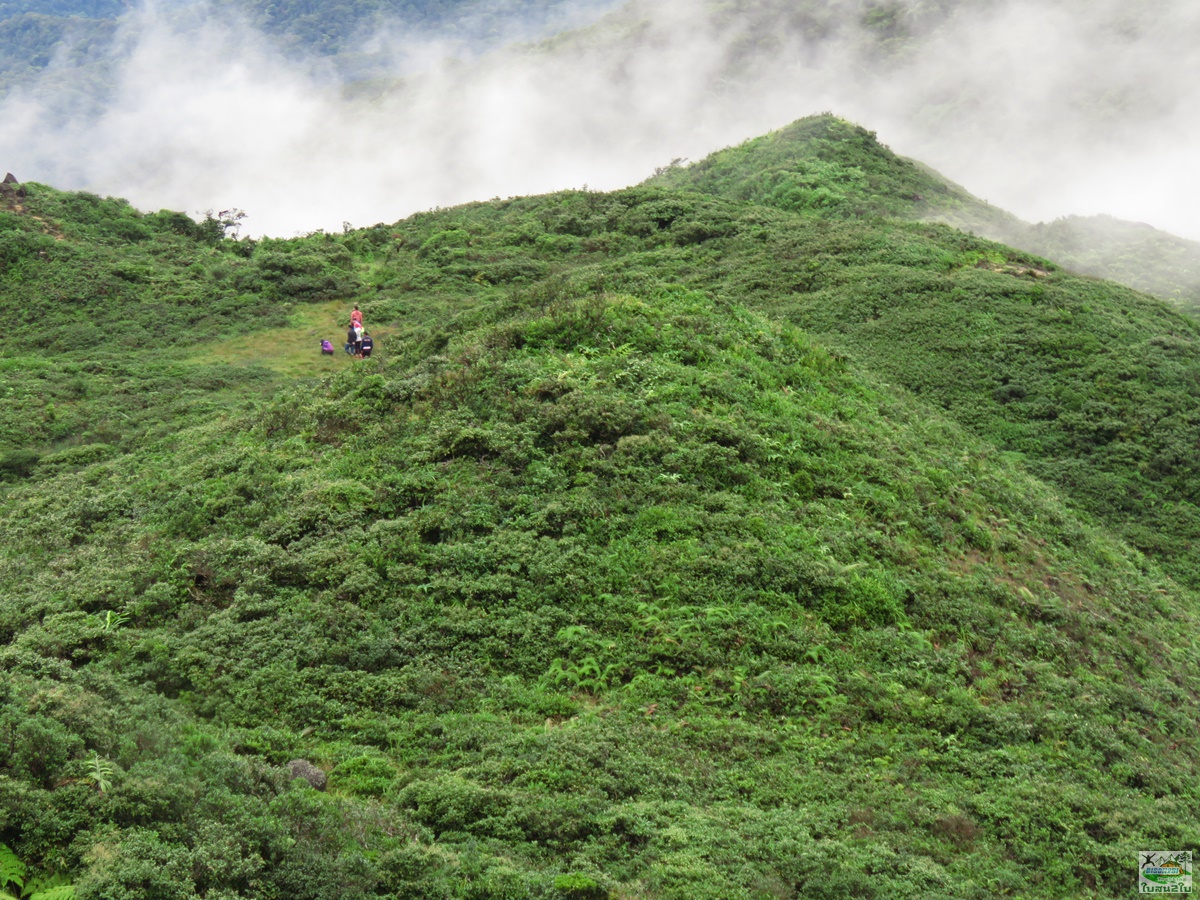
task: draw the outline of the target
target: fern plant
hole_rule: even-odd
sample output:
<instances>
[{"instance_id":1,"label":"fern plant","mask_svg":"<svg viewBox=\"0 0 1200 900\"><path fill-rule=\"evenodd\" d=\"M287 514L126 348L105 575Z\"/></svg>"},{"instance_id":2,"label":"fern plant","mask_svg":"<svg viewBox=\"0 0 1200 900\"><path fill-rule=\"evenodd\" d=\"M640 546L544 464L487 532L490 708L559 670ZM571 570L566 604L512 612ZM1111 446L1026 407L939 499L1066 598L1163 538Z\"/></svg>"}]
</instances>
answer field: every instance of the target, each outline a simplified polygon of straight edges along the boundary
<instances>
[{"instance_id":1,"label":"fern plant","mask_svg":"<svg viewBox=\"0 0 1200 900\"><path fill-rule=\"evenodd\" d=\"M128 621L129 617L128 613L108 610L101 620L102 631L107 634L115 631L122 625Z\"/></svg>"},{"instance_id":2,"label":"fern plant","mask_svg":"<svg viewBox=\"0 0 1200 900\"><path fill-rule=\"evenodd\" d=\"M24 900L74 900L75 894L74 887L67 875L60 873L30 879L26 886L25 892L22 896Z\"/></svg>"},{"instance_id":3,"label":"fern plant","mask_svg":"<svg viewBox=\"0 0 1200 900\"><path fill-rule=\"evenodd\" d=\"M98 752L93 749L88 765L88 773L86 779L92 782L99 793L105 793L112 788L112 780L115 774L115 768L113 763L99 756Z\"/></svg>"},{"instance_id":4,"label":"fern plant","mask_svg":"<svg viewBox=\"0 0 1200 900\"><path fill-rule=\"evenodd\" d=\"M19 891L23 891L27 869L23 862L4 844L0 844L0 900L18 900L17 896L10 892L10 888Z\"/></svg>"},{"instance_id":5,"label":"fern plant","mask_svg":"<svg viewBox=\"0 0 1200 900\"><path fill-rule=\"evenodd\" d=\"M75 895L74 886L66 876L60 873L32 877L26 880L28 868L7 845L0 843L0 900L73 900Z\"/></svg>"}]
</instances>

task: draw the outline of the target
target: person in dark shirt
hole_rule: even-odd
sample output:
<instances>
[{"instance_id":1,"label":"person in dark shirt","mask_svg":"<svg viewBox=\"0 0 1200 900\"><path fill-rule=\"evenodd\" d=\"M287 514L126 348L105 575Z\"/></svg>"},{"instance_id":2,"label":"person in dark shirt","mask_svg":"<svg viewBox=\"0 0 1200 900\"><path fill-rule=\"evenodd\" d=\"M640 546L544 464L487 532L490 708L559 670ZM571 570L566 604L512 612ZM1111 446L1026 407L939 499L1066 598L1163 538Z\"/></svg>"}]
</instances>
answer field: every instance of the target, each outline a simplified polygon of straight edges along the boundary
<instances>
[{"instance_id":1,"label":"person in dark shirt","mask_svg":"<svg viewBox=\"0 0 1200 900\"><path fill-rule=\"evenodd\" d=\"M370 357L373 349L373 340L369 334L364 333L362 337L361 346L361 358L365 359Z\"/></svg>"},{"instance_id":2,"label":"person in dark shirt","mask_svg":"<svg viewBox=\"0 0 1200 900\"><path fill-rule=\"evenodd\" d=\"M357 353L357 333L352 324L347 332L347 341L344 347L344 349L347 354L354 355Z\"/></svg>"}]
</instances>

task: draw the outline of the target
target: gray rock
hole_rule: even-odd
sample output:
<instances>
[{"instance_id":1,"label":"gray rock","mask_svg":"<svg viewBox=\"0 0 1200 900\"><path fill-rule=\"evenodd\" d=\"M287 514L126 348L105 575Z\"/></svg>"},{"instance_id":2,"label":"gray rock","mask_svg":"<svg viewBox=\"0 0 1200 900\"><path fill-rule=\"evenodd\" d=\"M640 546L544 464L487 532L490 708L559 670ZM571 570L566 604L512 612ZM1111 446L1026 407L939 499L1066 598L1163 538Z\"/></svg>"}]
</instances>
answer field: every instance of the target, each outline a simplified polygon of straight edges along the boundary
<instances>
[{"instance_id":1,"label":"gray rock","mask_svg":"<svg viewBox=\"0 0 1200 900\"><path fill-rule=\"evenodd\" d=\"M11 173L7 173L2 183L7 184L17 184L18 182L14 175Z\"/></svg>"},{"instance_id":2,"label":"gray rock","mask_svg":"<svg viewBox=\"0 0 1200 900\"><path fill-rule=\"evenodd\" d=\"M326 773L309 761L302 759L296 759L287 764L291 779L302 778L308 782L310 786L319 791L324 791L328 780Z\"/></svg>"}]
</instances>

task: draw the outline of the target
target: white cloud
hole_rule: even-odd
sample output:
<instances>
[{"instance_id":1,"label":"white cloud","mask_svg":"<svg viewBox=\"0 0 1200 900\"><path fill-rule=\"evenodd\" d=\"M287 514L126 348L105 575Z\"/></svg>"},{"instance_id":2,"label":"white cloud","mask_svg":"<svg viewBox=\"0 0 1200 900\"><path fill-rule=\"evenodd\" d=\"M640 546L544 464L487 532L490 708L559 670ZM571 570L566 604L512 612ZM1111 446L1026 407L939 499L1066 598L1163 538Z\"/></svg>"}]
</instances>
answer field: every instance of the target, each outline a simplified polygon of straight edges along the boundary
<instances>
[{"instance_id":1,"label":"white cloud","mask_svg":"<svg viewBox=\"0 0 1200 900\"><path fill-rule=\"evenodd\" d=\"M826 38L815 44L787 23L711 18L700 0L673 0L622 12L603 36L560 41L556 52L523 48L460 64L446 58L447 45L385 29L373 36L375 52L389 51L407 74L402 86L374 100L348 100L329 71L297 66L243 22L217 17L162 15L150 6L126 24L130 53L121 65L114 95L101 116L53 128L33 92L11 95L0 108L0 160L21 178L125 196L141 208L246 209L253 232L279 234L392 220L428 207L584 185L607 190L639 181L675 156L696 157L827 108L876 130L896 150L923 160L992 202L1033 221L1073 213L1110 212L1200 239L1200 179L1193 172L1200 147L1200 10L1182 0L1151 0L1132 21L1126 4L1111 0L972 4L918 39L916 51L884 64L863 55L871 43L850 19L829 18Z\"/></svg>"}]
</instances>

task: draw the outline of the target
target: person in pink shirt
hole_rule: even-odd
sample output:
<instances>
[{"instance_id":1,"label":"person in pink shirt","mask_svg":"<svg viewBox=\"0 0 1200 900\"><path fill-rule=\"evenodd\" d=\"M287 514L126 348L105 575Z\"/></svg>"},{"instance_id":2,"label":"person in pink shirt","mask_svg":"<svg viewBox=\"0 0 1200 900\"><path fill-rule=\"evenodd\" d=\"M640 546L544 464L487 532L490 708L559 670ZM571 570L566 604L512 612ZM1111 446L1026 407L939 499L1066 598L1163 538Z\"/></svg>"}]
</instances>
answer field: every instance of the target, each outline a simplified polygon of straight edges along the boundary
<instances>
[{"instance_id":1,"label":"person in pink shirt","mask_svg":"<svg viewBox=\"0 0 1200 900\"><path fill-rule=\"evenodd\" d=\"M355 304L351 313L350 318L352 326L362 327L362 314L357 304Z\"/></svg>"}]
</instances>

